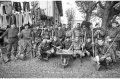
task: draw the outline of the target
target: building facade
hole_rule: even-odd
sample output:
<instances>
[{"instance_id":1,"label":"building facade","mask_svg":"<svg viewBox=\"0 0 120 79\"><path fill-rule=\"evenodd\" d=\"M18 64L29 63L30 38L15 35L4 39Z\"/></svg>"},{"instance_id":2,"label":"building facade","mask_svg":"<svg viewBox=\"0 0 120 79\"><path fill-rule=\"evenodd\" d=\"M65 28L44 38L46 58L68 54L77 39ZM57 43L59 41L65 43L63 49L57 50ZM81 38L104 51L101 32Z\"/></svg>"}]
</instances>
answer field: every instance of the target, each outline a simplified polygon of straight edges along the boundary
<instances>
[{"instance_id":1,"label":"building facade","mask_svg":"<svg viewBox=\"0 0 120 79\"><path fill-rule=\"evenodd\" d=\"M43 9L44 9L45 13L48 17L52 17L54 22L54 24L58 24L62 22L61 21L60 17L63 16L62 6L62 2L60 1L40 1L40 8Z\"/></svg>"}]
</instances>

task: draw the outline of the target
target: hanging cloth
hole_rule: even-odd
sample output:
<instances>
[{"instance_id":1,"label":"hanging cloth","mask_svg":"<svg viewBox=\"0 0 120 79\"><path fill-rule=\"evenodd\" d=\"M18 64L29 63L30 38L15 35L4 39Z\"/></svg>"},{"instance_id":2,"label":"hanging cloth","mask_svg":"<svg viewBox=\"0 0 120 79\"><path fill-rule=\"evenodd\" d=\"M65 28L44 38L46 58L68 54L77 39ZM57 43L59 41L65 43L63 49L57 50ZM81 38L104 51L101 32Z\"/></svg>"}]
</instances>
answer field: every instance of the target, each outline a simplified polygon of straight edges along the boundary
<instances>
[{"instance_id":1,"label":"hanging cloth","mask_svg":"<svg viewBox=\"0 0 120 79\"><path fill-rule=\"evenodd\" d=\"M12 3L10 2L6 3L5 6L6 14L11 14L12 12Z\"/></svg>"},{"instance_id":2,"label":"hanging cloth","mask_svg":"<svg viewBox=\"0 0 120 79\"><path fill-rule=\"evenodd\" d=\"M21 12L19 15L19 27L21 27L23 23L23 17Z\"/></svg>"},{"instance_id":3,"label":"hanging cloth","mask_svg":"<svg viewBox=\"0 0 120 79\"><path fill-rule=\"evenodd\" d=\"M3 4L0 4L0 15L4 16L3 15Z\"/></svg>"},{"instance_id":4,"label":"hanging cloth","mask_svg":"<svg viewBox=\"0 0 120 79\"><path fill-rule=\"evenodd\" d=\"M13 13L10 17L10 24L16 24L16 17Z\"/></svg>"},{"instance_id":5,"label":"hanging cloth","mask_svg":"<svg viewBox=\"0 0 120 79\"><path fill-rule=\"evenodd\" d=\"M28 24L32 25L32 20L29 13L27 11L24 15L24 21L23 25L30 23Z\"/></svg>"},{"instance_id":6,"label":"hanging cloth","mask_svg":"<svg viewBox=\"0 0 120 79\"><path fill-rule=\"evenodd\" d=\"M23 2L23 9L25 12L30 11L30 6L29 2Z\"/></svg>"},{"instance_id":7,"label":"hanging cloth","mask_svg":"<svg viewBox=\"0 0 120 79\"><path fill-rule=\"evenodd\" d=\"M16 26L19 27L19 14L17 12L16 17Z\"/></svg>"},{"instance_id":8,"label":"hanging cloth","mask_svg":"<svg viewBox=\"0 0 120 79\"><path fill-rule=\"evenodd\" d=\"M6 14L4 14L3 17L3 28L6 27L7 27L8 23L7 24Z\"/></svg>"},{"instance_id":9,"label":"hanging cloth","mask_svg":"<svg viewBox=\"0 0 120 79\"><path fill-rule=\"evenodd\" d=\"M3 14L6 14L5 5L3 5Z\"/></svg>"},{"instance_id":10,"label":"hanging cloth","mask_svg":"<svg viewBox=\"0 0 120 79\"><path fill-rule=\"evenodd\" d=\"M20 12L22 10L21 5L21 3L19 2L13 2L13 6L15 11Z\"/></svg>"},{"instance_id":11,"label":"hanging cloth","mask_svg":"<svg viewBox=\"0 0 120 79\"><path fill-rule=\"evenodd\" d=\"M0 27L3 28L3 18L0 14Z\"/></svg>"},{"instance_id":12,"label":"hanging cloth","mask_svg":"<svg viewBox=\"0 0 120 79\"><path fill-rule=\"evenodd\" d=\"M7 15L6 17L8 24L9 26L10 24L10 19L11 21L10 16L12 15Z\"/></svg>"}]
</instances>

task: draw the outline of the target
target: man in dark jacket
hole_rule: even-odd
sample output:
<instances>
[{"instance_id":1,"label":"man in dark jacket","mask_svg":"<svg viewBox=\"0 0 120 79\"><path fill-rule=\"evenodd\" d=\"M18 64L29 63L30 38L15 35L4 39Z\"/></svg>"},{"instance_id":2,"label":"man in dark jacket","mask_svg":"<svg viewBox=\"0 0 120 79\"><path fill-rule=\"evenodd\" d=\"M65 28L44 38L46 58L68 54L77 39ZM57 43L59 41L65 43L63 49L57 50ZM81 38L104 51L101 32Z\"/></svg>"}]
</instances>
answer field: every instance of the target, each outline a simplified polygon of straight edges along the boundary
<instances>
[{"instance_id":1,"label":"man in dark jacket","mask_svg":"<svg viewBox=\"0 0 120 79\"><path fill-rule=\"evenodd\" d=\"M116 36L116 35L120 33L120 28L117 27L117 22L113 22L112 25L112 26L108 31L108 33L107 33L110 38L112 40L111 43L113 41ZM116 59L116 52L118 43L120 36L119 34L118 36L114 43L112 47L114 51L115 57ZM116 60L113 61L116 62Z\"/></svg>"},{"instance_id":2,"label":"man in dark jacket","mask_svg":"<svg viewBox=\"0 0 120 79\"><path fill-rule=\"evenodd\" d=\"M61 39L63 41L65 37L65 33L64 29L60 26L58 26L57 35L57 37Z\"/></svg>"},{"instance_id":3,"label":"man in dark jacket","mask_svg":"<svg viewBox=\"0 0 120 79\"><path fill-rule=\"evenodd\" d=\"M48 60L48 59L51 53L52 55L53 51L52 53L51 50L52 45L51 47L52 43L50 39L50 36L49 35L45 35L44 39L43 40L39 46L38 45L38 50L40 54L39 60L40 59Z\"/></svg>"},{"instance_id":4,"label":"man in dark jacket","mask_svg":"<svg viewBox=\"0 0 120 79\"><path fill-rule=\"evenodd\" d=\"M13 25L12 23L11 28L7 29L6 31L0 38L2 38L7 35L8 37L8 44L7 53L8 61L7 61L8 63L11 59L11 54L12 46L14 49L14 53L13 54L16 58L17 53L18 41L18 32L19 32L14 23Z\"/></svg>"}]
</instances>

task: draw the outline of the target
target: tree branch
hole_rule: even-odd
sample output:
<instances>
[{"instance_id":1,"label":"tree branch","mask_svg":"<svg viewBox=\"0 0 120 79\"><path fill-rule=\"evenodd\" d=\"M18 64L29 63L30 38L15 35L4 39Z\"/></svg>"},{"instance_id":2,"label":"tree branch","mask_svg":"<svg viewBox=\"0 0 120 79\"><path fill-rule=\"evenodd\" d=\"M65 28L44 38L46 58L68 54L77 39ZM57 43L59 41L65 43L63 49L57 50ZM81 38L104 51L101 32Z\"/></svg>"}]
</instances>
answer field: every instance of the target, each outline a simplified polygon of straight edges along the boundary
<instances>
[{"instance_id":1,"label":"tree branch","mask_svg":"<svg viewBox=\"0 0 120 79\"><path fill-rule=\"evenodd\" d=\"M99 2L98 2L94 4L93 5L91 8L91 10L94 10L97 5Z\"/></svg>"},{"instance_id":2,"label":"tree branch","mask_svg":"<svg viewBox=\"0 0 120 79\"><path fill-rule=\"evenodd\" d=\"M102 9L106 9L105 8L100 1L98 1L99 5Z\"/></svg>"}]
</instances>

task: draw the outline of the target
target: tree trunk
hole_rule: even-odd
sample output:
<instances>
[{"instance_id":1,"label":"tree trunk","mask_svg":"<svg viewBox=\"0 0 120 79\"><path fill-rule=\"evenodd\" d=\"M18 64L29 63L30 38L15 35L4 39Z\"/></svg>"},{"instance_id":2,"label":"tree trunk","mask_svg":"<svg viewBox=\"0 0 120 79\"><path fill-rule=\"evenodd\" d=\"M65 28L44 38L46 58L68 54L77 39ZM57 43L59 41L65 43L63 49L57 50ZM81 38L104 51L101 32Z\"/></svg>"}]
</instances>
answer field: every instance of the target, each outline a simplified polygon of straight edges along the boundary
<instances>
[{"instance_id":1,"label":"tree trunk","mask_svg":"<svg viewBox=\"0 0 120 79\"><path fill-rule=\"evenodd\" d=\"M105 8L102 20L102 27L103 29L107 29L107 26L110 21L111 20L107 18L109 18L109 14L110 10L109 11L110 6L110 2L106 1Z\"/></svg>"},{"instance_id":2,"label":"tree trunk","mask_svg":"<svg viewBox=\"0 0 120 79\"><path fill-rule=\"evenodd\" d=\"M85 21L89 22L91 17L92 12L87 12L86 14Z\"/></svg>"}]
</instances>

